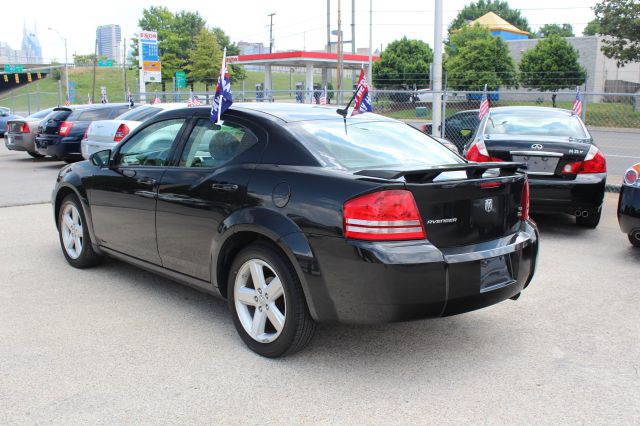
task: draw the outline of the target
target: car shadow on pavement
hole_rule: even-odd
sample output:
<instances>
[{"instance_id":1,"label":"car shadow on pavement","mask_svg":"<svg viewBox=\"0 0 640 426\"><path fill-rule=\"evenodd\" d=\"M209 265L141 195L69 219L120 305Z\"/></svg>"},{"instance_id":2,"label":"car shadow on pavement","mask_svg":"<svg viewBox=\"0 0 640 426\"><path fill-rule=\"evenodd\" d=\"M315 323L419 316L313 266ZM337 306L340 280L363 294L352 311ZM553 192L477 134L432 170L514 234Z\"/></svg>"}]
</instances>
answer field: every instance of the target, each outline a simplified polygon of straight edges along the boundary
<instances>
[{"instance_id":1,"label":"car shadow on pavement","mask_svg":"<svg viewBox=\"0 0 640 426\"><path fill-rule=\"evenodd\" d=\"M535 221L541 234L552 234L568 236L580 236L594 231L594 229L585 228L577 225L573 216L565 214L545 214L539 213L537 214L531 214L531 218Z\"/></svg>"}]
</instances>

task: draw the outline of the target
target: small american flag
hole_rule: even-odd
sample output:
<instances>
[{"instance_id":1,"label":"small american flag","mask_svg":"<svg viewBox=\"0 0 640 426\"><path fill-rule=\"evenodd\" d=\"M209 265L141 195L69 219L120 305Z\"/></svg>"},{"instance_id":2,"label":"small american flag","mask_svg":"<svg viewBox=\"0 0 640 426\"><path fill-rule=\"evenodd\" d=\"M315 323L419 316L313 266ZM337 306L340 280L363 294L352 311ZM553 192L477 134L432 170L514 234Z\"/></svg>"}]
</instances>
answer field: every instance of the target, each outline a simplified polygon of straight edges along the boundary
<instances>
[{"instance_id":1,"label":"small american flag","mask_svg":"<svg viewBox=\"0 0 640 426\"><path fill-rule=\"evenodd\" d=\"M310 102L311 104L315 104L317 103L316 101L315 94L313 90L311 90L311 97Z\"/></svg>"},{"instance_id":2,"label":"small american flag","mask_svg":"<svg viewBox=\"0 0 640 426\"><path fill-rule=\"evenodd\" d=\"M66 95L65 100L65 106L70 106L70 104L71 104L69 99L69 95Z\"/></svg>"},{"instance_id":3,"label":"small american flag","mask_svg":"<svg viewBox=\"0 0 640 426\"><path fill-rule=\"evenodd\" d=\"M156 91L155 94L153 101L152 99L152 104L157 104L161 103L161 100L158 95Z\"/></svg>"},{"instance_id":4,"label":"small american flag","mask_svg":"<svg viewBox=\"0 0 640 426\"><path fill-rule=\"evenodd\" d=\"M327 89L325 85L322 93L320 97L319 104L322 105L326 105L327 103Z\"/></svg>"},{"instance_id":5,"label":"small american flag","mask_svg":"<svg viewBox=\"0 0 640 426\"><path fill-rule=\"evenodd\" d=\"M580 95L579 89L577 86L576 91L576 97L573 104L573 113L578 116L581 116L582 112L582 101Z\"/></svg>"},{"instance_id":6,"label":"small american flag","mask_svg":"<svg viewBox=\"0 0 640 426\"><path fill-rule=\"evenodd\" d=\"M190 96L187 103L187 106L190 107L202 105L202 104L198 97L191 92L190 91Z\"/></svg>"},{"instance_id":7,"label":"small american flag","mask_svg":"<svg viewBox=\"0 0 640 426\"><path fill-rule=\"evenodd\" d=\"M487 95L487 86L485 83L483 93L481 100L478 117L481 120L487 115L490 109L490 105L488 96Z\"/></svg>"}]
</instances>

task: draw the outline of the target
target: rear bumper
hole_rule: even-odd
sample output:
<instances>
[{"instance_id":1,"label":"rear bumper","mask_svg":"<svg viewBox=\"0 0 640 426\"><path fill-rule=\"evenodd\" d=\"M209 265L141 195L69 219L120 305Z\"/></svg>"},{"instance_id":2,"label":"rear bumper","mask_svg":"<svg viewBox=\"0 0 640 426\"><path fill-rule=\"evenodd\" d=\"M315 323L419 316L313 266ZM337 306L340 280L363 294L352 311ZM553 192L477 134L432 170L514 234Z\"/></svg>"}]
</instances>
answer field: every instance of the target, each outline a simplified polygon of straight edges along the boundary
<instances>
[{"instance_id":1,"label":"rear bumper","mask_svg":"<svg viewBox=\"0 0 640 426\"><path fill-rule=\"evenodd\" d=\"M617 215L621 231L628 234L632 231L640 229L640 187L634 187L624 184L623 184L620 191Z\"/></svg>"},{"instance_id":2,"label":"rear bumper","mask_svg":"<svg viewBox=\"0 0 640 426\"><path fill-rule=\"evenodd\" d=\"M363 324L393 322L453 315L489 306L517 295L528 285L534 274L538 249L538 230L532 222L522 223L519 231L506 237L478 244L441 250L426 241L377 243L329 238L311 239L311 244L318 261L319 273L305 275L307 300L315 319L322 322L358 323ZM482 264L497 258L506 265L508 278L498 282L483 280L481 276Z\"/></svg>"},{"instance_id":3,"label":"rear bumper","mask_svg":"<svg viewBox=\"0 0 640 426\"><path fill-rule=\"evenodd\" d=\"M82 157L80 150L80 140L75 138L69 138L57 136L51 137L41 137L36 137L35 146L38 153L43 155L57 158L62 160L73 159L81 159Z\"/></svg>"},{"instance_id":4,"label":"rear bumper","mask_svg":"<svg viewBox=\"0 0 640 426\"><path fill-rule=\"evenodd\" d=\"M599 207L602 203L604 198L606 178L606 173L596 173L592 174L588 174L576 175L575 180L551 179L537 179L533 176L529 175L530 193L530 203L531 211L536 212L561 213L574 214L576 209L581 209L593 211Z\"/></svg>"},{"instance_id":5,"label":"rear bumper","mask_svg":"<svg viewBox=\"0 0 640 426\"><path fill-rule=\"evenodd\" d=\"M17 151L21 151L36 152L34 143L34 139L32 135L21 133L5 133L4 143L7 149Z\"/></svg>"},{"instance_id":6,"label":"rear bumper","mask_svg":"<svg viewBox=\"0 0 640 426\"><path fill-rule=\"evenodd\" d=\"M81 145L81 154L84 159L88 159L93 153L98 152L104 150L113 149L116 143L112 142L99 142L86 140L82 140Z\"/></svg>"}]
</instances>

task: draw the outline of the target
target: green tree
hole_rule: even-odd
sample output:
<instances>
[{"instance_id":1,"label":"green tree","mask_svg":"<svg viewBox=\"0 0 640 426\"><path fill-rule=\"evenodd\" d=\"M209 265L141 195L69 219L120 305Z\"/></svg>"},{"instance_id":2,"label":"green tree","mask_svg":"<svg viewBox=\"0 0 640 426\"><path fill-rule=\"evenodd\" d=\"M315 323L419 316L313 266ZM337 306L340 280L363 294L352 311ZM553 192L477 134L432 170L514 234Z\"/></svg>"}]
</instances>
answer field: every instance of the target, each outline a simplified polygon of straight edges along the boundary
<instances>
[{"instance_id":1,"label":"green tree","mask_svg":"<svg viewBox=\"0 0 640 426\"><path fill-rule=\"evenodd\" d=\"M520 82L525 87L554 92L552 96L553 106L556 107L556 92L561 89L576 87L584 83L586 78L586 71L578 62L579 54L563 37L552 35L539 41L536 46L523 54L520 64Z\"/></svg>"},{"instance_id":2,"label":"green tree","mask_svg":"<svg viewBox=\"0 0 640 426\"><path fill-rule=\"evenodd\" d=\"M419 88L427 86L429 77L429 69L430 65L433 61L433 53L428 44L420 40L411 40L404 37L402 39L396 40L389 44L385 50L381 53L380 60L373 63L373 82L376 87L383 88L412 88L414 85Z\"/></svg>"},{"instance_id":3,"label":"green tree","mask_svg":"<svg viewBox=\"0 0 640 426\"><path fill-rule=\"evenodd\" d=\"M74 54L73 56L74 60L74 64L77 66L92 66L96 57L97 56L93 53L89 54L83 55L78 54Z\"/></svg>"},{"instance_id":4,"label":"green tree","mask_svg":"<svg viewBox=\"0 0 640 426\"><path fill-rule=\"evenodd\" d=\"M447 74L448 86L454 89L463 90L482 90L486 83L489 90L496 90L501 86L515 86L517 82L517 74L515 64L509 52L506 42L499 37L492 36L488 30L476 24L472 26L465 26L459 31L453 34L447 44L447 58L445 64Z\"/></svg>"},{"instance_id":5,"label":"green tree","mask_svg":"<svg viewBox=\"0 0 640 426\"><path fill-rule=\"evenodd\" d=\"M594 10L597 19L600 26L598 33L610 37L603 40L603 44L602 51L606 56L617 60L619 66L632 62L640 61L640 2L637 0L603 0L595 5Z\"/></svg>"},{"instance_id":6,"label":"green tree","mask_svg":"<svg viewBox=\"0 0 640 426\"><path fill-rule=\"evenodd\" d=\"M219 68L222 58L222 52L213 33L205 28L201 28L200 33L194 37L194 44L188 53L188 64L185 66L188 71L188 78L193 81L211 83L216 80L219 73Z\"/></svg>"},{"instance_id":7,"label":"green tree","mask_svg":"<svg viewBox=\"0 0 640 426\"><path fill-rule=\"evenodd\" d=\"M599 34L601 30L599 22L596 18L587 24L583 31L583 35L586 36L594 36Z\"/></svg>"},{"instance_id":8,"label":"green tree","mask_svg":"<svg viewBox=\"0 0 640 426\"><path fill-rule=\"evenodd\" d=\"M551 35L557 35L561 37L574 37L573 29L571 24L564 24L560 25L556 24L546 24L539 28L538 33L543 37L548 37Z\"/></svg>"},{"instance_id":9,"label":"green tree","mask_svg":"<svg viewBox=\"0 0 640 426\"><path fill-rule=\"evenodd\" d=\"M450 25L449 31L462 28L468 21L472 21L484 15L489 12L493 12L519 29L531 33L528 21L521 13L520 10L510 8L507 1L493 0L478 0L463 7Z\"/></svg>"}]
</instances>

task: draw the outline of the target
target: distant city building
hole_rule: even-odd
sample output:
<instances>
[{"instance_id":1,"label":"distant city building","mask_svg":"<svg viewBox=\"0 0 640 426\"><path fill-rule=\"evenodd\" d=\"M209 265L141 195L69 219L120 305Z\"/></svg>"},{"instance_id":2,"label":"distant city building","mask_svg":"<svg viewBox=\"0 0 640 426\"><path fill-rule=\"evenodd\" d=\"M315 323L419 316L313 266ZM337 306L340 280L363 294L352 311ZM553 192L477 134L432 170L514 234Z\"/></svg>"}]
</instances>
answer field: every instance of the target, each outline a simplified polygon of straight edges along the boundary
<instances>
[{"instance_id":1,"label":"distant city building","mask_svg":"<svg viewBox=\"0 0 640 426\"><path fill-rule=\"evenodd\" d=\"M113 59L115 63L120 64L122 60L121 41L121 27L118 25L111 24L107 25L99 26L96 31L97 48L98 58L103 56L109 59Z\"/></svg>"},{"instance_id":2,"label":"distant city building","mask_svg":"<svg viewBox=\"0 0 640 426\"><path fill-rule=\"evenodd\" d=\"M468 24L472 26L478 24L488 29L492 35L501 37L505 40L515 40L528 39L529 33L519 29L502 18L493 12L489 12Z\"/></svg>"},{"instance_id":3,"label":"distant city building","mask_svg":"<svg viewBox=\"0 0 640 426\"><path fill-rule=\"evenodd\" d=\"M5 42L0 42L0 63L13 64L39 64L43 63L42 49L35 29L33 31L27 30L25 23L23 31L23 38L21 48L20 50L14 50Z\"/></svg>"}]
</instances>

